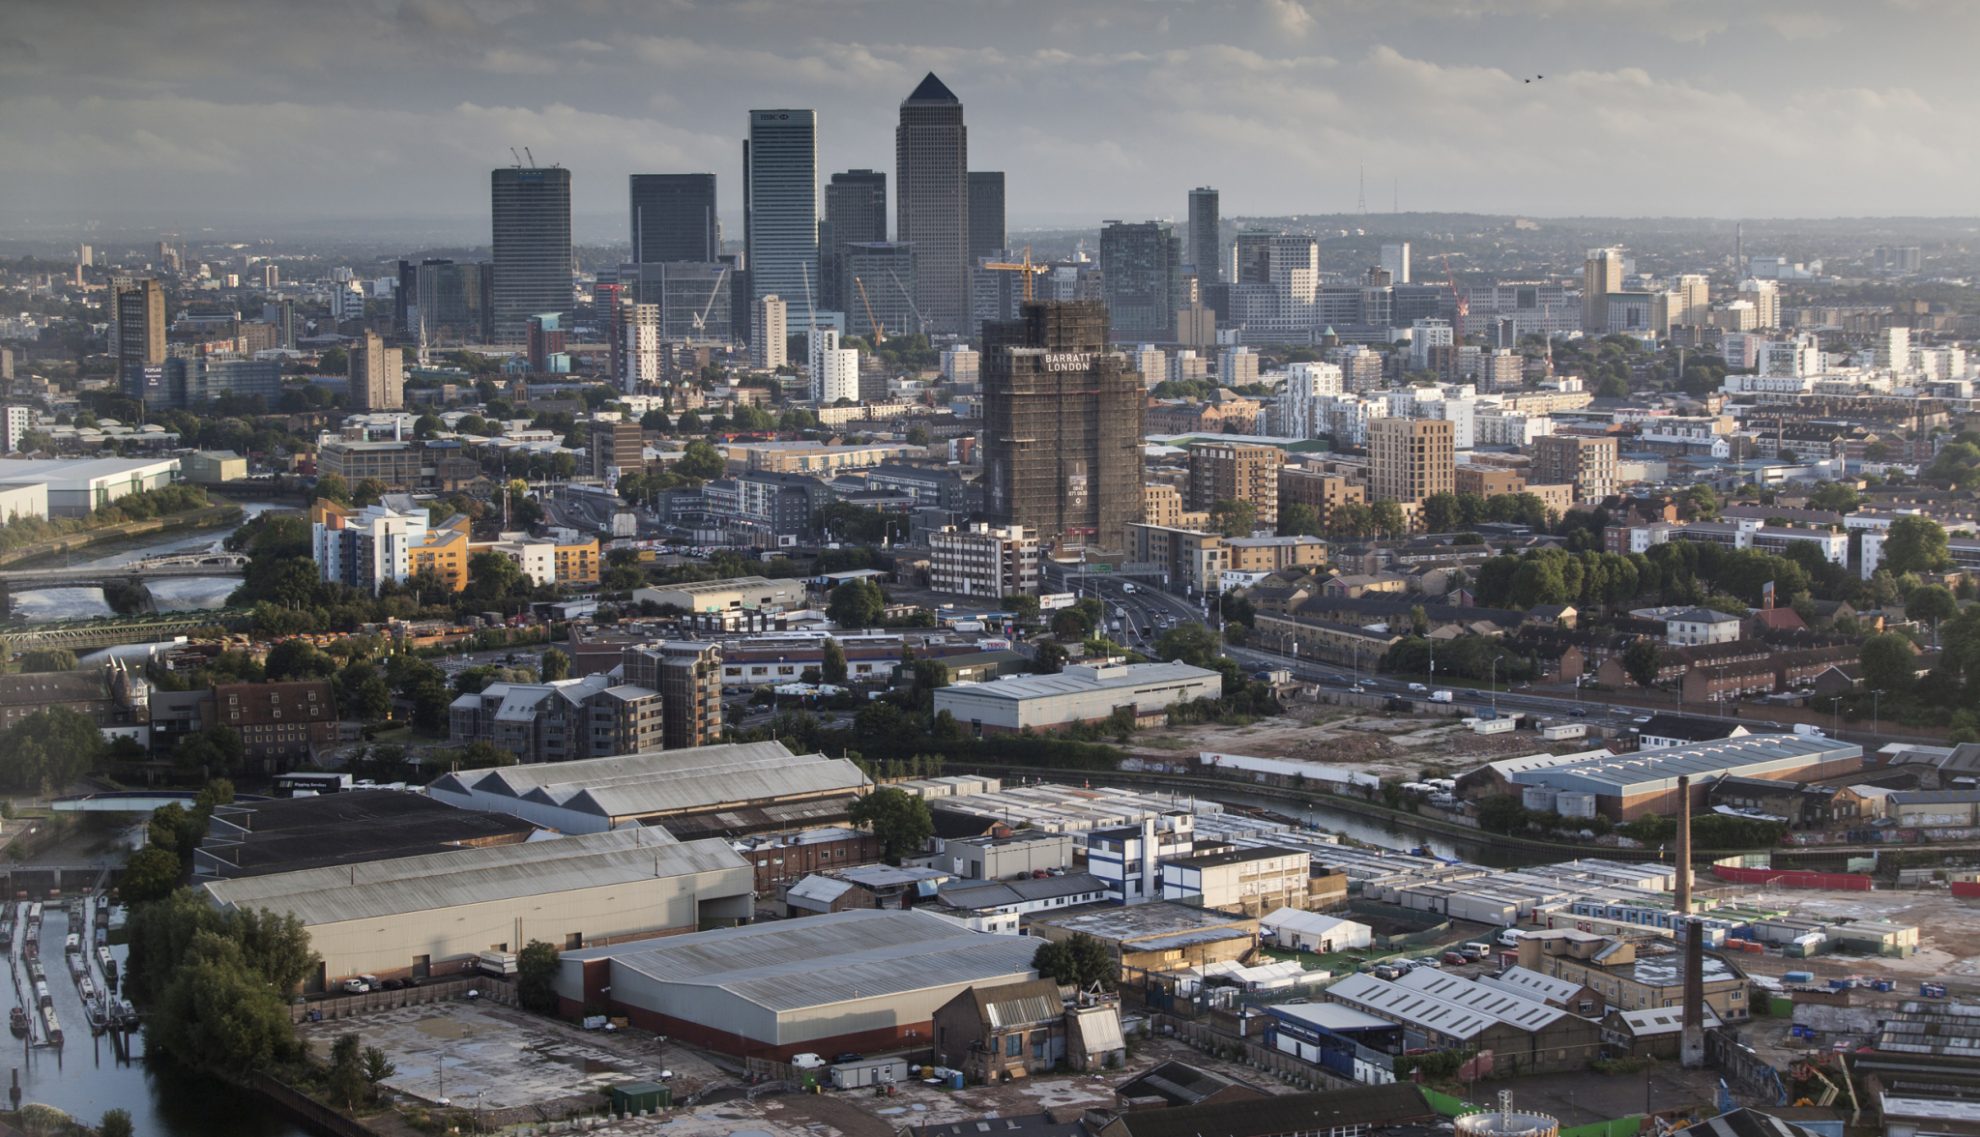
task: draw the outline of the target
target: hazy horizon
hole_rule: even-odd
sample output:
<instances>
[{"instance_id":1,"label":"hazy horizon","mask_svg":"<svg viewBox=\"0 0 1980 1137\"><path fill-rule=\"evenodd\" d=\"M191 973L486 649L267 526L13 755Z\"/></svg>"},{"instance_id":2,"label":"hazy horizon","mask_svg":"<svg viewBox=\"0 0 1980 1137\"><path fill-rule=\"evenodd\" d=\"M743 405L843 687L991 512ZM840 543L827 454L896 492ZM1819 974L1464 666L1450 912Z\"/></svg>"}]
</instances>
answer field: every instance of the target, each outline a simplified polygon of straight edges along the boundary
<instances>
[{"instance_id":1,"label":"hazy horizon","mask_svg":"<svg viewBox=\"0 0 1980 1137\"><path fill-rule=\"evenodd\" d=\"M494 0L344 0L271 10L240 0L137 6L111 0L21 0L0 32L0 143L13 158L0 173L0 232L30 233L89 223L197 228L346 219L486 232L488 170L510 162L510 146L573 170L575 209L586 225L622 211L628 173L714 171L730 236L740 229L740 144L749 107L814 106L820 113L820 174L863 166L892 172L897 102L933 69L965 102L972 168L1007 170L1013 226L1081 227L1105 218L1179 217L1190 186L1218 185L1226 216L1325 216L1425 212L1553 218L1959 218L1971 210L1980 157L1959 142L1980 84L1963 55L1980 37L1980 6L1953 0L1755 0L1736 9L1698 0L1402 0L1374 7L1345 0L848 0L837 4Z\"/></svg>"}]
</instances>

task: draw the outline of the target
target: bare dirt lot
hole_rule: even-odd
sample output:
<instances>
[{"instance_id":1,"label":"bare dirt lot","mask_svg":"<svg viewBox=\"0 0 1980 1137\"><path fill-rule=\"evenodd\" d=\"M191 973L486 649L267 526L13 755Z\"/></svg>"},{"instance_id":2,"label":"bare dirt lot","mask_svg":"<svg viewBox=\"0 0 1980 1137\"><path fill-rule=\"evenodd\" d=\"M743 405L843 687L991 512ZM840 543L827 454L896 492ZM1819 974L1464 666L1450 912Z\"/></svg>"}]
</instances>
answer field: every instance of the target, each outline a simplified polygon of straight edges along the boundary
<instances>
[{"instance_id":1,"label":"bare dirt lot","mask_svg":"<svg viewBox=\"0 0 1980 1137\"><path fill-rule=\"evenodd\" d=\"M1883 920L1903 925L1916 925L1920 931L1919 951L1908 958L1824 954L1808 959L1786 959L1777 953L1739 957L1740 965L1750 973L1777 976L1788 970L1808 970L1823 979L1854 974L1885 976L1911 983L1910 994L1916 995L1916 980L1938 980L1970 990L1980 990L1980 901L1958 900L1936 890L1901 890L1862 892L1780 889L1757 886L1709 885L1700 891L1730 903L1787 909L1814 920Z\"/></svg>"},{"instance_id":2,"label":"bare dirt lot","mask_svg":"<svg viewBox=\"0 0 1980 1137\"><path fill-rule=\"evenodd\" d=\"M1456 771L1497 759L1554 749L1530 731L1488 736L1475 734L1455 719L1359 712L1328 705L1296 703L1284 714L1243 726L1201 725L1170 728L1157 740L1136 738L1135 746L1174 755L1210 751L1307 761L1385 777L1418 778L1425 769Z\"/></svg>"}]
</instances>

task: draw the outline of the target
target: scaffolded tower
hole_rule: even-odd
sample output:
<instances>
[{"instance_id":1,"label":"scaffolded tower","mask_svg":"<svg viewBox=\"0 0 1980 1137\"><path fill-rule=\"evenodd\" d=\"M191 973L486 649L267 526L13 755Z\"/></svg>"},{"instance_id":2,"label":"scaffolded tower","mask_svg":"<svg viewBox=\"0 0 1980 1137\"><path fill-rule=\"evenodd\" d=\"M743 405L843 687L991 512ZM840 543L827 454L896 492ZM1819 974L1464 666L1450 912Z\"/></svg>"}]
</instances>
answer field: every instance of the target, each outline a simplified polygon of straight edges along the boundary
<instances>
[{"instance_id":1,"label":"scaffolded tower","mask_svg":"<svg viewBox=\"0 0 1980 1137\"><path fill-rule=\"evenodd\" d=\"M985 418L983 440L988 511L997 522L1028 527L1050 546L1061 548L1094 546L1118 539L1126 524L1140 520L1143 501L1140 458L1145 396L1141 377L1126 354L1110 350L1107 306L1097 301L1034 301L1023 304L1019 320L984 323L982 366Z\"/></svg>"}]
</instances>

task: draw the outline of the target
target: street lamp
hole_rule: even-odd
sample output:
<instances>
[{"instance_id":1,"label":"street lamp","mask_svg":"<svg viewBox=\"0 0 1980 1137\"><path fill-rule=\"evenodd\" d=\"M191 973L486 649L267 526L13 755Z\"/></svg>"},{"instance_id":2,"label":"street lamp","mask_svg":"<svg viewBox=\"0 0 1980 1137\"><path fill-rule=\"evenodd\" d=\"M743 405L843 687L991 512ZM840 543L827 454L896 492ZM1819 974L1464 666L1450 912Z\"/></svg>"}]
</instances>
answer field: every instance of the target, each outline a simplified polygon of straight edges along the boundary
<instances>
[{"instance_id":1,"label":"street lamp","mask_svg":"<svg viewBox=\"0 0 1980 1137\"><path fill-rule=\"evenodd\" d=\"M1831 698L1832 712L1832 736L1840 738L1839 721L1839 708L1841 696L1835 696Z\"/></svg>"},{"instance_id":2,"label":"street lamp","mask_svg":"<svg viewBox=\"0 0 1980 1137\"><path fill-rule=\"evenodd\" d=\"M1873 697L1873 737L1879 733L1878 726L1878 719L1881 695L1884 693L1881 689L1873 689L1872 693Z\"/></svg>"},{"instance_id":3,"label":"street lamp","mask_svg":"<svg viewBox=\"0 0 1980 1137\"><path fill-rule=\"evenodd\" d=\"M1503 660L1503 656L1495 656L1491 662L1488 683L1492 699L1492 707L1495 714L1497 713L1496 686L1496 668Z\"/></svg>"}]
</instances>

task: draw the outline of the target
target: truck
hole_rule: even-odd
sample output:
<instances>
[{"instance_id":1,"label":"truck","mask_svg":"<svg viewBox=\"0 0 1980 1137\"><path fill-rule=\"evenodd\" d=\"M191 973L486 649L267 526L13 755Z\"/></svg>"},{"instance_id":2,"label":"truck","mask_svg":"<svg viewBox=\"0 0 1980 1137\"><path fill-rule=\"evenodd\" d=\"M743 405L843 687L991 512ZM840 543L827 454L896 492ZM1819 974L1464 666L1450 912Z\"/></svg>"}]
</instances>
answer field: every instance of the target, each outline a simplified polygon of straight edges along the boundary
<instances>
[{"instance_id":1,"label":"truck","mask_svg":"<svg viewBox=\"0 0 1980 1137\"><path fill-rule=\"evenodd\" d=\"M1448 704L1453 702L1453 693L1448 690L1437 690L1429 693L1429 701Z\"/></svg>"},{"instance_id":2,"label":"truck","mask_svg":"<svg viewBox=\"0 0 1980 1137\"><path fill-rule=\"evenodd\" d=\"M1921 997L1934 998L1947 998L1947 989L1944 983L1920 982L1920 991Z\"/></svg>"},{"instance_id":3,"label":"truck","mask_svg":"<svg viewBox=\"0 0 1980 1137\"><path fill-rule=\"evenodd\" d=\"M477 953L476 968L484 974L501 977L514 976L517 972L517 955L512 952L490 950Z\"/></svg>"}]
</instances>

